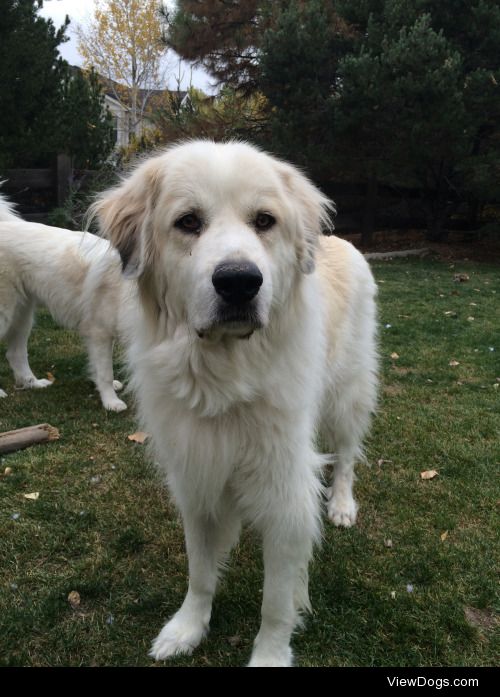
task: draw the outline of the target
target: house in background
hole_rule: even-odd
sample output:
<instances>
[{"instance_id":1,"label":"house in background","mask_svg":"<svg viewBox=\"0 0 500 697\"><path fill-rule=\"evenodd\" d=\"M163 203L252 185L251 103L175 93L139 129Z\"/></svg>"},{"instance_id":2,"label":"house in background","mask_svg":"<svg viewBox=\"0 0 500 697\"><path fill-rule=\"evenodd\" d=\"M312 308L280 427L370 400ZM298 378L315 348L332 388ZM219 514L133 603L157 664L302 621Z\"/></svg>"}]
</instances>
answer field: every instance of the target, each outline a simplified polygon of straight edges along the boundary
<instances>
[{"instance_id":1,"label":"house in background","mask_svg":"<svg viewBox=\"0 0 500 697\"><path fill-rule=\"evenodd\" d=\"M124 88L117 83L101 77L106 106L112 114L113 120L116 148L125 147L129 145L133 134L137 139L148 130L154 129L154 122L151 117L156 103L168 96L171 100L175 100L179 106L185 106L189 98L189 92L178 90L138 90L138 103L147 102L142 115L134 127L131 116L131 108L126 105L126 99L118 100L116 96L118 92L124 92Z\"/></svg>"}]
</instances>

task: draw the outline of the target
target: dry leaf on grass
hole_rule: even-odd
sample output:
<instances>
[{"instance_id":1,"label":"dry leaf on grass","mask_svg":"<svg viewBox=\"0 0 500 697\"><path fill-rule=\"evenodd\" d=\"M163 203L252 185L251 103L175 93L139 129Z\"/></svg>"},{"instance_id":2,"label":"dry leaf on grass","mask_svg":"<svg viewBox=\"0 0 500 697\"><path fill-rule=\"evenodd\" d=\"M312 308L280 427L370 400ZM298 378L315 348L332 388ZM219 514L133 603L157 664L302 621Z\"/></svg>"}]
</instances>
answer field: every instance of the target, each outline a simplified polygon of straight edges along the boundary
<instances>
[{"instance_id":1,"label":"dry leaf on grass","mask_svg":"<svg viewBox=\"0 0 500 697\"><path fill-rule=\"evenodd\" d=\"M53 382L55 381L55 377L51 372L47 372L46 375L47 379Z\"/></svg>"},{"instance_id":2,"label":"dry leaf on grass","mask_svg":"<svg viewBox=\"0 0 500 697\"><path fill-rule=\"evenodd\" d=\"M420 474L421 479L426 480L432 479L436 477L439 473L435 470L428 470L426 471L422 471Z\"/></svg>"},{"instance_id":3,"label":"dry leaf on grass","mask_svg":"<svg viewBox=\"0 0 500 697\"><path fill-rule=\"evenodd\" d=\"M391 359L395 360L399 359L399 355L395 352L392 352L390 358L391 356Z\"/></svg>"},{"instance_id":4,"label":"dry leaf on grass","mask_svg":"<svg viewBox=\"0 0 500 697\"><path fill-rule=\"evenodd\" d=\"M29 500L37 500L39 497L39 492L32 492L34 493L24 494L24 498L25 498Z\"/></svg>"},{"instance_id":5,"label":"dry leaf on grass","mask_svg":"<svg viewBox=\"0 0 500 697\"><path fill-rule=\"evenodd\" d=\"M464 273L454 274L454 281L457 282L466 282L470 280L470 276Z\"/></svg>"},{"instance_id":6,"label":"dry leaf on grass","mask_svg":"<svg viewBox=\"0 0 500 697\"><path fill-rule=\"evenodd\" d=\"M448 535L448 530L445 530L440 536L441 541L443 541L443 542L447 539Z\"/></svg>"},{"instance_id":7,"label":"dry leaf on grass","mask_svg":"<svg viewBox=\"0 0 500 697\"><path fill-rule=\"evenodd\" d=\"M451 360L449 363L449 366L454 367L455 367L461 364L459 362L455 360Z\"/></svg>"},{"instance_id":8,"label":"dry leaf on grass","mask_svg":"<svg viewBox=\"0 0 500 697\"><path fill-rule=\"evenodd\" d=\"M11 472L13 471L11 467L6 467L4 471L4 476L8 476L13 473Z\"/></svg>"},{"instance_id":9,"label":"dry leaf on grass","mask_svg":"<svg viewBox=\"0 0 500 697\"><path fill-rule=\"evenodd\" d=\"M132 434L127 436L128 440L141 444L143 444L149 436L149 434L144 432L136 432Z\"/></svg>"},{"instance_id":10,"label":"dry leaf on grass","mask_svg":"<svg viewBox=\"0 0 500 697\"><path fill-rule=\"evenodd\" d=\"M71 591L68 596L68 601L72 608L75 609L79 607L81 602L80 595L77 591Z\"/></svg>"}]
</instances>

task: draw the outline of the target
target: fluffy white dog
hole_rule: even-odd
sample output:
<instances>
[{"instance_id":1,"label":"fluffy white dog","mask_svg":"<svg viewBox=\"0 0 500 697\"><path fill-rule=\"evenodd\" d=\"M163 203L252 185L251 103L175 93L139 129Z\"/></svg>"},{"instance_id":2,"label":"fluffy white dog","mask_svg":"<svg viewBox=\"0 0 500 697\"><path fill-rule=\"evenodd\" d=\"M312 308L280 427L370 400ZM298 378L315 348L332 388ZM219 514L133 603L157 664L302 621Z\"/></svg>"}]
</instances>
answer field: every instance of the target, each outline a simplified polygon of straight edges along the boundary
<instances>
[{"instance_id":1,"label":"fluffy white dog","mask_svg":"<svg viewBox=\"0 0 500 697\"><path fill-rule=\"evenodd\" d=\"M102 227L120 253L126 276L137 278L140 303L139 317L131 326L129 361L143 425L152 434L156 455L183 518L189 564L189 587L183 605L163 627L150 652L158 660L182 653L191 653L207 633L219 567L237 540L242 522L251 525L262 535L265 572L261 623L250 662L251 666L289 666L292 662L290 638L301 610L308 608L308 563L319 535L322 493L321 470L328 458L317 451L316 436L319 431L335 455L333 486L329 491L328 513L335 524L349 526L355 522L357 507L352 494L353 469L376 402L375 283L364 257L345 241L321 235L332 205L297 169L245 144L197 141L175 146L139 165L120 186L103 194L94 207Z\"/></svg>"},{"instance_id":2,"label":"fluffy white dog","mask_svg":"<svg viewBox=\"0 0 500 697\"><path fill-rule=\"evenodd\" d=\"M47 387L52 383L48 380L37 378L30 368L27 349L28 339L32 328L34 311L37 304L45 305L58 323L67 328L77 330L85 342L89 354L91 373L100 395L104 407L109 410L120 411L126 409L126 405L117 395L115 390L121 388L121 383L113 380L112 354L114 341L123 309L123 301L129 290L128 285L121 278L119 257L107 241L89 233L85 234L24 221L13 212L12 207L0 196L0 336L7 344L7 359L14 374L17 387L22 389ZM6 391L0 389L0 397L7 397Z\"/></svg>"}]
</instances>

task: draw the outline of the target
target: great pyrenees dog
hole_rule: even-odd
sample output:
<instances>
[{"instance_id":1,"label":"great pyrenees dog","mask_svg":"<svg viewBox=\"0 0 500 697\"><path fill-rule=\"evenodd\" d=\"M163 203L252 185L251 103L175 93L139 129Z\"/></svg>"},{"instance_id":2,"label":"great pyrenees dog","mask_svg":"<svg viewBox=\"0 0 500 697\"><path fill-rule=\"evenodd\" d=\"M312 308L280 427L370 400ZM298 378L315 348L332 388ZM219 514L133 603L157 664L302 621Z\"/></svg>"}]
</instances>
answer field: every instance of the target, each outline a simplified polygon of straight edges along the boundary
<instances>
[{"instance_id":1,"label":"great pyrenees dog","mask_svg":"<svg viewBox=\"0 0 500 697\"><path fill-rule=\"evenodd\" d=\"M85 343L89 354L91 374L106 410L119 411L126 409L126 405L117 395L115 390L121 388L121 383L113 379L113 342L119 331L118 326L124 307L127 285L121 277L119 257L108 241L93 235L28 222L18 217L4 198L0 194L0 337L7 345L7 359L14 374L16 386L21 389L44 388L52 385L50 380L36 378L29 365L27 345L33 323L34 311L38 303L46 306L56 321L64 327L78 331ZM0 389L0 397L6 397L7 393Z\"/></svg>"},{"instance_id":2,"label":"great pyrenees dog","mask_svg":"<svg viewBox=\"0 0 500 697\"><path fill-rule=\"evenodd\" d=\"M125 276L137 279L139 314L130 330L128 358L142 423L152 437L155 454L183 519L189 566L189 585L185 600L154 641L150 655L159 661L178 654L190 654L208 631L213 598L221 565L238 539L241 523L250 525L262 535L265 573L261 623L249 666L291 666L290 638L302 610L309 609L308 566L315 542L319 540L323 495L322 468L331 458L318 452L318 433L334 455L334 480L328 492L328 515L336 525L352 526L358 509L352 493L354 463L361 455L362 445L376 402L375 283L365 258L346 241L321 235L329 220L330 201L297 169L244 143L195 141L174 146L140 164L119 186L103 194L93 206L102 228L120 253Z\"/></svg>"}]
</instances>

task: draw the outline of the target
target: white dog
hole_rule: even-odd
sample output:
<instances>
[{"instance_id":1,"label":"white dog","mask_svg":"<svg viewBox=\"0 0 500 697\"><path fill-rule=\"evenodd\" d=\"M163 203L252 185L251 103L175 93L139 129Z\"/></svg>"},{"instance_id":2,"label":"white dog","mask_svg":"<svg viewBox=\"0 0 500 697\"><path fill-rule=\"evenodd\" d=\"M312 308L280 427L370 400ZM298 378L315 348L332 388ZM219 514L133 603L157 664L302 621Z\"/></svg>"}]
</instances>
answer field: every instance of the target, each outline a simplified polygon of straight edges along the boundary
<instances>
[{"instance_id":1,"label":"white dog","mask_svg":"<svg viewBox=\"0 0 500 697\"><path fill-rule=\"evenodd\" d=\"M119 257L107 241L95 236L24 221L14 213L11 206L0 196L0 336L7 344L6 354L18 388L45 388L51 384L50 380L36 378L29 365L27 345L33 322L34 311L37 304L45 305L58 323L67 328L77 330L86 344L90 359L91 374L99 392L104 408L119 411L126 409L126 404L118 398L115 389L121 388L121 383L113 380L112 351L122 310L122 298L127 292L127 284L121 278ZM0 397L6 397L6 392L0 389Z\"/></svg>"},{"instance_id":2,"label":"white dog","mask_svg":"<svg viewBox=\"0 0 500 697\"><path fill-rule=\"evenodd\" d=\"M189 588L183 605L163 627L150 652L157 659L192 652L207 632L219 568L238 538L241 523L248 523L262 534L265 572L261 624L250 662L250 666L288 666L293 662L289 641L301 610L308 608L308 563L319 535L322 491L321 470L328 458L316 450L316 435L319 430L335 455L334 480L328 504L329 515L335 524L351 526L355 521L357 507L352 494L353 468L376 403L375 284L365 258L344 240L321 236L332 204L296 169L245 144L197 141L175 146L141 164L120 186L103 194L93 207L102 227L120 253L126 275L137 278L141 309L130 336L129 361L142 421L152 435L156 454L183 518L189 564Z\"/></svg>"}]
</instances>

